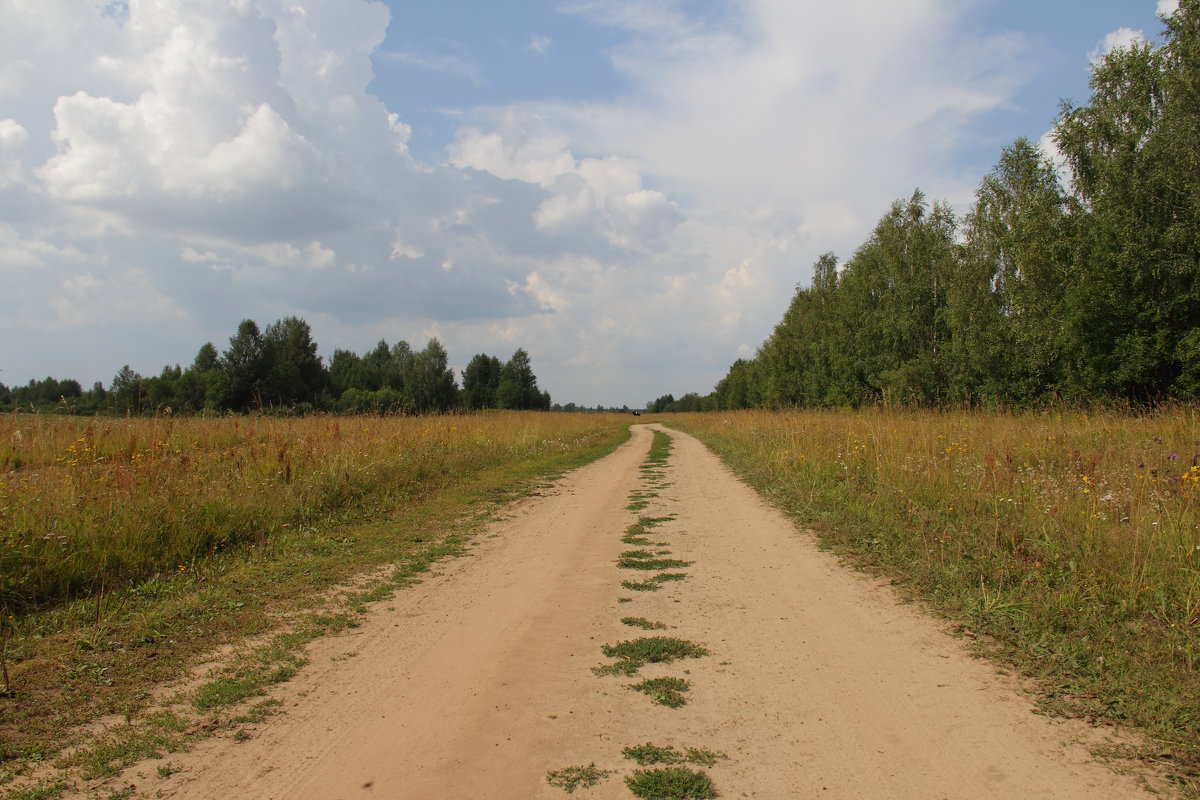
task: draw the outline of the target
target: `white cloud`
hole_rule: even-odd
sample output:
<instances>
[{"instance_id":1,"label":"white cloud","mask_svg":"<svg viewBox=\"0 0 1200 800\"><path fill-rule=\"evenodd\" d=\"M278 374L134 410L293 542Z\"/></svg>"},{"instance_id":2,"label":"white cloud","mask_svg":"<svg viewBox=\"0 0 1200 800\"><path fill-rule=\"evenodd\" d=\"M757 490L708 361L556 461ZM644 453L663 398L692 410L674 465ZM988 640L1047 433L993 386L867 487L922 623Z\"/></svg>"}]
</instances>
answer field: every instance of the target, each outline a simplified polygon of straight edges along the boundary
<instances>
[{"instance_id":1,"label":"white cloud","mask_svg":"<svg viewBox=\"0 0 1200 800\"><path fill-rule=\"evenodd\" d=\"M1126 49L1136 45L1145 43L1145 36L1142 30L1136 30L1125 27L1121 27L1109 33L1105 37L1089 55L1090 61L1094 64L1098 63L1109 53L1115 50Z\"/></svg>"},{"instance_id":2,"label":"white cloud","mask_svg":"<svg viewBox=\"0 0 1200 800\"><path fill-rule=\"evenodd\" d=\"M1179 0L1158 0L1157 10L1157 14L1162 17L1168 17L1173 15L1179 8Z\"/></svg>"},{"instance_id":3,"label":"white cloud","mask_svg":"<svg viewBox=\"0 0 1200 800\"><path fill-rule=\"evenodd\" d=\"M141 268L132 267L108 274L90 271L73 274L63 279L49 299L49 305L56 315L49 327L58 328L123 323L134 317L141 325L158 325L186 320L187 314L172 298L161 292L150 275Z\"/></svg>"},{"instance_id":4,"label":"white cloud","mask_svg":"<svg viewBox=\"0 0 1200 800\"><path fill-rule=\"evenodd\" d=\"M475 351L507 356L520 345L530 351L543 386L562 401L641 402L664 392L705 391L738 354L762 341L818 252L854 247L889 202L921 183L938 197L977 180L944 174L945 154L959 145L968 122L1010 98L1019 49L1012 39L966 36L956 23L962 4L941 0L826 4L749 0L704 17L686 3L627 0L578 1L568 10L623 42L609 53L628 91L606 101L467 108L443 164L417 164L409 156L410 109L389 109L370 92L373 57L482 84L488 72L473 54L449 41L444 49L380 52L389 18L386 6L370 0L129 0L127 14L106 14L107 0L8 1L0 38L0 207L7 226L0 226L0 325L8 334L53 326L79 340L106 342L114 330L144 349L143 373L185 358L207 339L222 342L244 316L266 323L287 313L307 317L325 351L438 334L462 363ZM85 379L105 378L133 356L118 352L96 372L90 361L47 363L46 368ZM527 49L556 56L562 45L532 32Z\"/></svg>"},{"instance_id":5,"label":"white cloud","mask_svg":"<svg viewBox=\"0 0 1200 800\"><path fill-rule=\"evenodd\" d=\"M249 247L245 251L262 259L268 266L278 269L298 269L306 271L320 270L336 263L336 252L317 241L311 241L300 247L288 242L277 242Z\"/></svg>"},{"instance_id":6,"label":"white cloud","mask_svg":"<svg viewBox=\"0 0 1200 800\"><path fill-rule=\"evenodd\" d=\"M646 245L652 245L678 218L676 206L660 191L647 189L638 162L617 156L576 160L564 137L542 130L536 118L523 121L514 114L508 112L498 117L496 130L486 133L474 126L460 128L450 148L451 163L459 167L486 171L501 178L537 184L550 192L531 215L538 231L554 234L594 239L628 251L644 251Z\"/></svg>"},{"instance_id":7,"label":"white cloud","mask_svg":"<svg viewBox=\"0 0 1200 800\"><path fill-rule=\"evenodd\" d=\"M29 135L25 128L12 119L0 119L0 189L20 182L22 178L22 169L21 152L28 143Z\"/></svg>"}]
</instances>

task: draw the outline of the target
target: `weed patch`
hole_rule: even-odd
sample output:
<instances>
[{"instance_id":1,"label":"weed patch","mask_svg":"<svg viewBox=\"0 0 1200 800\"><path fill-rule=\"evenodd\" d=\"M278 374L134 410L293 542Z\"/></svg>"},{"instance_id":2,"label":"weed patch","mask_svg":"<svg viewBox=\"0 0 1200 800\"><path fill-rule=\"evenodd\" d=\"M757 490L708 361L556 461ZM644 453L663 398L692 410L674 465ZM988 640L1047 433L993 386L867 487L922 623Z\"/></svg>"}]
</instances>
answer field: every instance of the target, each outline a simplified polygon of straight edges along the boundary
<instances>
[{"instance_id":1,"label":"weed patch","mask_svg":"<svg viewBox=\"0 0 1200 800\"><path fill-rule=\"evenodd\" d=\"M625 758L634 761L640 766L644 766L657 764L672 765L691 763L703 766L712 766L720 759L729 758L724 753L695 748L688 748L682 752L671 746L661 747L650 743L624 748L622 752Z\"/></svg>"},{"instance_id":2,"label":"weed patch","mask_svg":"<svg viewBox=\"0 0 1200 800\"><path fill-rule=\"evenodd\" d=\"M668 677L648 679L636 684L632 684L627 688L646 694L656 703L672 708L679 708L687 703L684 694L690 690L690 682L684 679Z\"/></svg>"},{"instance_id":3,"label":"weed patch","mask_svg":"<svg viewBox=\"0 0 1200 800\"><path fill-rule=\"evenodd\" d=\"M651 553L646 553L646 557L621 557L617 563L618 567L624 569L633 569L651 571L679 568L690 566L692 562L675 559L654 557ZM646 552L644 551L628 551L632 552Z\"/></svg>"},{"instance_id":4,"label":"weed patch","mask_svg":"<svg viewBox=\"0 0 1200 800\"><path fill-rule=\"evenodd\" d=\"M588 788L595 786L610 775L612 771L599 768L593 763L586 766L572 766L547 773L547 782L552 786L563 789L569 794L581 787Z\"/></svg>"},{"instance_id":5,"label":"weed patch","mask_svg":"<svg viewBox=\"0 0 1200 800\"><path fill-rule=\"evenodd\" d=\"M622 618L621 622L628 626L640 628L644 630L666 629L667 625L663 623L649 620L643 617L636 617L628 616Z\"/></svg>"},{"instance_id":6,"label":"weed patch","mask_svg":"<svg viewBox=\"0 0 1200 800\"><path fill-rule=\"evenodd\" d=\"M660 584L652 579L640 582L628 581L622 581L621 586L626 589L632 591L644 592L649 591L658 591L662 588Z\"/></svg>"},{"instance_id":7,"label":"weed patch","mask_svg":"<svg viewBox=\"0 0 1200 800\"><path fill-rule=\"evenodd\" d=\"M604 645L601 649L605 656L618 659L614 664L592 669L598 675L610 674L635 675L642 666L651 663L667 663L686 658L697 658L709 655L709 651L698 645L675 637L647 637L621 642L615 645Z\"/></svg>"},{"instance_id":8,"label":"weed patch","mask_svg":"<svg viewBox=\"0 0 1200 800\"><path fill-rule=\"evenodd\" d=\"M638 769L626 778L626 785L635 796L647 800L705 800L716 797L715 789L711 780L704 772L692 770L684 767L666 767L655 769Z\"/></svg>"}]
</instances>

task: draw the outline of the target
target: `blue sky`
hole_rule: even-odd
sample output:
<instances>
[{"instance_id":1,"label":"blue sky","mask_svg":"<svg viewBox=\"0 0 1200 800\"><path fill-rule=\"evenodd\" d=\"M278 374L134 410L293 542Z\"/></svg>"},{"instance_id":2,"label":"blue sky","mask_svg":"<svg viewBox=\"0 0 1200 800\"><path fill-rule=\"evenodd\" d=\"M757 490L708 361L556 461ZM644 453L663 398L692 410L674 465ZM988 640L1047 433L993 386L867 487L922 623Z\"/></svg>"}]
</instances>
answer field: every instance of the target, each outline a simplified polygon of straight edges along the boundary
<instances>
[{"instance_id":1,"label":"blue sky","mask_svg":"<svg viewBox=\"0 0 1200 800\"><path fill-rule=\"evenodd\" d=\"M529 351L540 383L558 402L639 406L663 393L708 392L735 358L753 355L822 251L849 257L893 200L917 188L964 209L1002 147L1021 135L1039 141L1050 129L1061 97L1086 102L1090 58L1139 35L1155 40L1170 0L843 0L837 3L796 0L552 0L533 2L326 0L127 0L0 0L0 286L0 381L12 385L48 375L106 382L124 363L147 375L191 359L206 340L223 348L243 317L265 324L290 313L307 318L326 358L337 346L363 352L381 338L420 345L437 335L460 368L478 351L506 358L519 346Z\"/></svg>"}]
</instances>

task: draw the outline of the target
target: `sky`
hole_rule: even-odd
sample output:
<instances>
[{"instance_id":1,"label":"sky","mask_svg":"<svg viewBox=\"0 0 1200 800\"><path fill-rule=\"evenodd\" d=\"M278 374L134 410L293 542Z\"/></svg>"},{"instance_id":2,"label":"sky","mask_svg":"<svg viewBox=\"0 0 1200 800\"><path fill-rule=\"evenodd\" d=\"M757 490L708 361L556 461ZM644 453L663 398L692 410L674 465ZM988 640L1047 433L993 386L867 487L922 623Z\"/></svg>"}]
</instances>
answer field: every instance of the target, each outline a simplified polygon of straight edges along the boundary
<instances>
[{"instance_id":1,"label":"sky","mask_svg":"<svg viewBox=\"0 0 1200 800\"><path fill-rule=\"evenodd\" d=\"M524 347L542 388L558 403L639 407L663 394L708 393L736 358L752 357L824 251L849 259L893 201L915 190L964 210L1004 147L1019 137L1044 140L1064 99L1086 104L1091 60L1140 37L1155 42L1176 0L397 0L0 0L0 381L11 386L48 376L108 384L123 364L151 376L167 365L188 365L205 341L224 349L240 321L303 317L327 361L337 347L363 353L381 339L421 346L437 336L459 369L478 352L506 358Z\"/></svg>"}]
</instances>

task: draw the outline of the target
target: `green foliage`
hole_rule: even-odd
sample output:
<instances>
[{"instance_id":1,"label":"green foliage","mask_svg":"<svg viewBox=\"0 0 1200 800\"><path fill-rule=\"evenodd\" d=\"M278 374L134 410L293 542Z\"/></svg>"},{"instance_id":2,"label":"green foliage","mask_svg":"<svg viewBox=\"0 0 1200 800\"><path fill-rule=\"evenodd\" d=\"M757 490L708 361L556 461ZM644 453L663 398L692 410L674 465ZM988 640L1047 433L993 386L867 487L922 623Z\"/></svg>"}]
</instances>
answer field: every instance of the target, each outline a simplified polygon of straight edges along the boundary
<instances>
[{"instance_id":1,"label":"green foliage","mask_svg":"<svg viewBox=\"0 0 1200 800\"><path fill-rule=\"evenodd\" d=\"M308 323L296 317L287 317L267 326L263 339L265 369L261 381L261 396L263 401L270 405L287 407L301 402L316 403L329 378L320 358L316 353L318 345L312 339Z\"/></svg>"},{"instance_id":2,"label":"green foliage","mask_svg":"<svg viewBox=\"0 0 1200 800\"><path fill-rule=\"evenodd\" d=\"M632 569L653 571L690 566L691 562L676 559L664 558L653 558L650 554L640 555L629 555L630 553L639 554L645 553L645 551L628 551L617 561L617 567L625 569Z\"/></svg>"},{"instance_id":3,"label":"green foliage","mask_svg":"<svg viewBox=\"0 0 1200 800\"><path fill-rule=\"evenodd\" d=\"M684 679L669 677L662 677L646 680L629 686L630 689L646 694L657 703L672 708L679 708L686 704L684 693L690 690L690 682Z\"/></svg>"},{"instance_id":4,"label":"green foliage","mask_svg":"<svg viewBox=\"0 0 1200 800\"><path fill-rule=\"evenodd\" d=\"M502 409L523 410L548 410L551 404L549 394L538 391L536 377L533 373L528 353L522 349L518 349L507 363L502 367L496 392L497 406Z\"/></svg>"},{"instance_id":5,"label":"green foliage","mask_svg":"<svg viewBox=\"0 0 1200 800\"><path fill-rule=\"evenodd\" d=\"M547 411L551 406L549 393L538 390L527 353L520 348L506 365L494 356L476 355L464 373L465 390L460 392L446 349L438 339L431 339L423 350L415 351L405 341L390 346L384 339L363 355L337 348L327 367L319 355L308 323L299 317L284 317L261 330L254 320L242 320L223 354L210 341L201 346L188 368L168 365L156 377L143 376L126 364L116 373L107 392L99 382L86 393L77 381L48 378L11 389L0 382L0 412L13 410L83 414L113 413L120 416L241 412L300 415L317 409L366 414L443 413L464 407L470 410L497 408Z\"/></svg>"},{"instance_id":6,"label":"green foliage","mask_svg":"<svg viewBox=\"0 0 1200 800\"><path fill-rule=\"evenodd\" d=\"M709 651L702 647L687 641L674 638L673 637L647 637L621 642L615 645L604 645L601 649L605 656L618 659L615 664L594 668L594 672L599 675L613 674L634 675L643 666L649 663L667 663L686 658L697 658L709 655Z\"/></svg>"},{"instance_id":7,"label":"green foliage","mask_svg":"<svg viewBox=\"0 0 1200 800\"><path fill-rule=\"evenodd\" d=\"M666 767L651 770L639 769L626 778L626 785L635 796L647 800L703 800L717 796L711 779L702 771L697 771L682 767Z\"/></svg>"},{"instance_id":8,"label":"green foliage","mask_svg":"<svg viewBox=\"0 0 1200 800\"><path fill-rule=\"evenodd\" d=\"M463 373L463 404L469 410L477 410L498 408L497 394L501 381L502 365L497 357L484 354L476 354L468 364Z\"/></svg>"},{"instance_id":9,"label":"green foliage","mask_svg":"<svg viewBox=\"0 0 1200 800\"><path fill-rule=\"evenodd\" d=\"M578 787L589 788L596 785L613 771L600 769L593 763L586 766L573 766L547 773L547 783L558 788L562 788L569 794L574 792Z\"/></svg>"},{"instance_id":10,"label":"green foliage","mask_svg":"<svg viewBox=\"0 0 1200 800\"><path fill-rule=\"evenodd\" d=\"M453 372L448 366L446 349L435 337L429 341L425 349L412 355L406 362L403 377L407 399L413 410L419 413L446 411L456 404L458 391Z\"/></svg>"},{"instance_id":11,"label":"green foliage","mask_svg":"<svg viewBox=\"0 0 1200 800\"><path fill-rule=\"evenodd\" d=\"M717 760L727 758L727 754L702 749L689 747L686 751L682 752L671 746L658 746L651 743L624 748L622 752L625 758L634 761L641 766L660 764L670 765L688 763L692 763L704 766L713 766Z\"/></svg>"}]
</instances>

